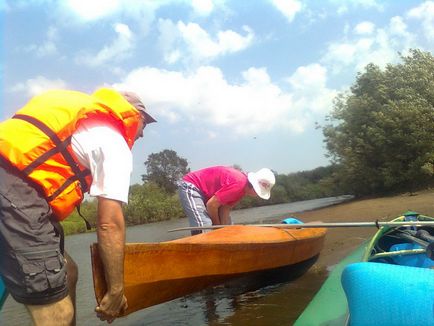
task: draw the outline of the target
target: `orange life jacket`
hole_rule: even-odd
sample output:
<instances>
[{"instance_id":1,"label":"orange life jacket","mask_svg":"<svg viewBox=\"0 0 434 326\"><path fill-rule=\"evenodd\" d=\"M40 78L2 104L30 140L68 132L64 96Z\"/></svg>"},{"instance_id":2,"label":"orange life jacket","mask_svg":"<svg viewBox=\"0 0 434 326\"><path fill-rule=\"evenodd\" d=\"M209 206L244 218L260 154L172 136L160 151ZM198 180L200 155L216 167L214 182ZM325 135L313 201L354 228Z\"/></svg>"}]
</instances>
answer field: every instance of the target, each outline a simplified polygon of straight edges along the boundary
<instances>
[{"instance_id":1,"label":"orange life jacket","mask_svg":"<svg viewBox=\"0 0 434 326\"><path fill-rule=\"evenodd\" d=\"M91 118L113 125L122 135L131 149L134 143L140 117L140 113L116 91L109 89L103 88L90 95L73 91L57 90L49 91L33 98L10 119L0 123L0 153L1 157L19 170L40 187L52 209L55 216L60 220L65 219L83 199L83 193L88 191L92 180L89 171L85 168L75 159L71 146L71 137L76 130L81 120Z\"/></svg>"}]
</instances>

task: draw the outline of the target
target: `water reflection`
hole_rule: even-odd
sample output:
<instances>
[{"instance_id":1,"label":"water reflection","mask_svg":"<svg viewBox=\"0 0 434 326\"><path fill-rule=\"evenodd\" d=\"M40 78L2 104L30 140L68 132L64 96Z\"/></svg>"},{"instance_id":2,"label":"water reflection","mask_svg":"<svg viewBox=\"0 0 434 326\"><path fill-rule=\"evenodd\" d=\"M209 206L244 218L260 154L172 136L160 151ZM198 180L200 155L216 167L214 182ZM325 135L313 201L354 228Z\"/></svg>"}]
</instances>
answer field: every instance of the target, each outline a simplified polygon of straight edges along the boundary
<instances>
[{"instance_id":1,"label":"water reflection","mask_svg":"<svg viewBox=\"0 0 434 326\"><path fill-rule=\"evenodd\" d=\"M234 314L234 312L239 311L245 307L253 307L261 311L270 307L262 305L255 305L254 303L261 299L279 292L282 287L287 283L295 280L305 273L316 262L317 256L307 261L298 264L269 271L252 273L252 274L227 282L224 284L213 288L209 288L195 294L185 297L185 302L183 307L188 308L191 303L193 306L203 304L203 325L223 325L227 324L226 319ZM256 312L255 318L259 318L261 314Z\"/></svg>"}]
</instances>

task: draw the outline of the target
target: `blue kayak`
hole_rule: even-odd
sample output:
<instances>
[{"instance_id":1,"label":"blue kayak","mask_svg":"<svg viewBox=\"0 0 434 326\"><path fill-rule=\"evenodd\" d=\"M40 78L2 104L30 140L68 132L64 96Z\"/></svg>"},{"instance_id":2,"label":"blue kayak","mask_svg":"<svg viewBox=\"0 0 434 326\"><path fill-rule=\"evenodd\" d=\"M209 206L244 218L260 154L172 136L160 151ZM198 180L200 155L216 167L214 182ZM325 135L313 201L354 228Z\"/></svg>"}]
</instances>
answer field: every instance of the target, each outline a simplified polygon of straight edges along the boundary
<instances>
[{"instance_id":1,"label":"blue kayak","mask_svg":"<svg viewBox=\"0 0 434 326\"><path fill-rule=\"evenodd\" d=\"M339 263L335 268L320 290L296 321L294 326L367 326L371 325L400 326L434 326L434 218L413 212L407 212L391 222L416 221L433 222L433 225L400 227L390 226L382 226L371 239Z\"/></svg>"},{"instance_id":2,"label":"blue kayak","mask_svg":"<svg viewBox=\"0 0 434 326\"><path fill-rule=\"evenodd\" d=\"M434 326L434 225L419 227L383 227L375 235L366 249L361 262L348 265L343 271L341 281L348 302L349 314L349 325L356 326L383 325L410 326L430 325ZM414 212L408 212L393 221L434 221L434 218L421 215Z\"/></svg>"}]
</instances>

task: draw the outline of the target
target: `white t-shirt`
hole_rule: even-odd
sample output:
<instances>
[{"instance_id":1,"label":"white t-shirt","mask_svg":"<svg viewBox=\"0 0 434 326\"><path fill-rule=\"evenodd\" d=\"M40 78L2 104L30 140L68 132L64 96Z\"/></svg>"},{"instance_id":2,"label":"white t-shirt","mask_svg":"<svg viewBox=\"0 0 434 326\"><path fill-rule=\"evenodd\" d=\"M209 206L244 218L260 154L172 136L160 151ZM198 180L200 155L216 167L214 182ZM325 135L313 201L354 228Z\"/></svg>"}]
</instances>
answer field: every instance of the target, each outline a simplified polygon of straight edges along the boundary
<instances>
[{"instance_id":1,"label":"white t-shirt","mask_svg":"<svg viewBox=\"0 0 434 326\"><path fill-rule=\"evenodd\" d=\"M73 135L71 142L72 148L79 162L90 170L93 180L88 193L92 196L98 196L110 199L117 200L127 203L131 175L133 163L132 154L123 136L115 129L108 125L101 126L100 123L93 121L83 121Z\"/></svg>"}]
</instances>

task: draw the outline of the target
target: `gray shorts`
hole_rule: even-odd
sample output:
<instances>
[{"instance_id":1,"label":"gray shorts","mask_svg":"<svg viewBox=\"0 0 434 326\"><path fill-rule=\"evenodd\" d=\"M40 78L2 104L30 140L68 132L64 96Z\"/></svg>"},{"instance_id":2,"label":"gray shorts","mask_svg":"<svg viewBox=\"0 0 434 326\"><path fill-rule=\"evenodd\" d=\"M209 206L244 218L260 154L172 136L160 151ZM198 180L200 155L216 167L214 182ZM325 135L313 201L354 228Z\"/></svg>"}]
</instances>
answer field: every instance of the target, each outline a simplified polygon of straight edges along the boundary
<instances>
[{"instance_id":1,"label":"gray shorts","mask_svg":"<svg viewBox=\"0 0 434 326\"><path fill-rule=\"evenodd\" d=\"M212 226L212 221L206 209L205 199L201 192L197 187L192 184L188 182L182 181L178 181L178 192L181 203L185 213L189 219L190 226ZM198 234L203 232L199 230L190 231L192 235Z\"/></svg>"},{"instance_id":2,"label":"gray shorts","mask_svg":"<svg viewBox=\"0 0 434 326\"><path fill-rule=\"evenodd\" d=\"M63 239L62 228L59 222L54 219L47 201L26 181L16 173L0 164L0 274L8 291L18 303L33 305L49 304L60 300L67 296L68 292L66 278L66 267L63 255Z\"/></svg>"}]
</instances>

